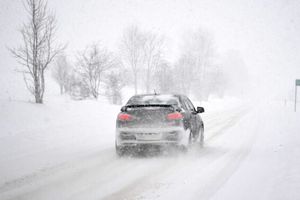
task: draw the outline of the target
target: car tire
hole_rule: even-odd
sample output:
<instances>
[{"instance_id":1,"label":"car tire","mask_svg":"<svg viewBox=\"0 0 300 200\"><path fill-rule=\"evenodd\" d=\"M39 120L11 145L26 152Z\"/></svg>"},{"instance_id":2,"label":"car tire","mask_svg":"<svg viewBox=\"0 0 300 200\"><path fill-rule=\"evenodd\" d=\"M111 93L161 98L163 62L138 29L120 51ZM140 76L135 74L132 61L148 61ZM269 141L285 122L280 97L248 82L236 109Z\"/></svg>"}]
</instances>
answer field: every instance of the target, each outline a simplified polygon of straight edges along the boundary
<instances>
[{"instance_id":1,"label":"car tire","mask_svg":"<svg viewBox=\"0 0 300 200\"><path fill-rule=\"evenodd\" d=\"M186 130L190 132L188 133L189 135L187 139L186 137L187 142L186 140L183 144L179 145L179 149L180 151L185 153L188 152L189 149L192 144L192 133L190 128L189 128Z\"/></svg>"},{"instance_id":2,"label":"car tire","mask_svg":"<svg viewBox=\"0 0 300 200\"><path fill-rule=\"evenodd\" d=\"M124 156L125 152L125 149L124 148L117 145L117 142L115 142L115 146L116 154L120 157Z\"/></svg>"},{"instance_id":3,"label":"car tire","mask_svg":"<svg viewBox=\"0 0 300 200\"><path fill-rule=\"evenodd\" d=\"M204 145L204 126L203 123L200 129L200 139L199 144L200 142L200 147L203 147Z\"/></svg>"}]
</instances>

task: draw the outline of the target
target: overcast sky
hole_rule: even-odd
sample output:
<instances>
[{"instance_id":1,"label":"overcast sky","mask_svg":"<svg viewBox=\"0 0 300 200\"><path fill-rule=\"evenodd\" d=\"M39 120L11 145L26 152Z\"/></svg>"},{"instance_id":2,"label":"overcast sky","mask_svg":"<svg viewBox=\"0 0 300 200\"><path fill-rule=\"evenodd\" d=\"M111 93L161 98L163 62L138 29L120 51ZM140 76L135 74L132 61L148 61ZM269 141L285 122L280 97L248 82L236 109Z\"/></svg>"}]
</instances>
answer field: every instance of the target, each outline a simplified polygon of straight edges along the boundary
<instances>
[{"instance_id":1,"label":"overcast sky","mask_svg":"<svg viewBox=\"0 0 300 200\"><path fill-rule=\"evenodd\" d=\"M48 7L56 13L59 26L57 38L61 41L68 43L68 54L73 54L93 42L101 42L112 50L117 48L123 29L132 24L137 24L142 28L155 31L167 38L168 51L166 56L172 61L179 55L180 40L184 32L202 27L208 30L214 35L217 48L221 55L232 49L240 52L244 59L253 82L257 82L259 85L263 84L284 90L293 86L293 82L296 77L300 78L300 1L294 0L254 0L250 1L232 0L223 1L219 0L132 0L51 0ZM24 15L22 0L0 0L0 67L2 81L6 73L10 73L16 64L7 51L5 46L15 46L20 38L17 30L26 19Z\"/></svg>"}]
</instances>

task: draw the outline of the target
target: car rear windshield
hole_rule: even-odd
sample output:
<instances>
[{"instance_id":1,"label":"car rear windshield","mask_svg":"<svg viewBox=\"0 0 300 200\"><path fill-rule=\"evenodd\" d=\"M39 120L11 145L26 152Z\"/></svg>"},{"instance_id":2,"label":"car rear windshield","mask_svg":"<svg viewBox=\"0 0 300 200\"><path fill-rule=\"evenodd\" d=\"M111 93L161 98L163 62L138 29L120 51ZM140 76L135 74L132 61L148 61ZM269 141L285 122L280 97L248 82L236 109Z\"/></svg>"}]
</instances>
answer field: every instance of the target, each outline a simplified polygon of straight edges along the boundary
<instances>
[{"instance_id":1,"label":"car rear windshield","mask_svg":"<svg viewBox=\"0 0 300 200\"><path fill-rule=\"evenodd\" d=\"M127 103L127 105L153 105L151 104L158 105L179 105L179 100L176 96L170 95L142 95L138 96L135 96L131 97Z\"/></svg>"}]
</instances>

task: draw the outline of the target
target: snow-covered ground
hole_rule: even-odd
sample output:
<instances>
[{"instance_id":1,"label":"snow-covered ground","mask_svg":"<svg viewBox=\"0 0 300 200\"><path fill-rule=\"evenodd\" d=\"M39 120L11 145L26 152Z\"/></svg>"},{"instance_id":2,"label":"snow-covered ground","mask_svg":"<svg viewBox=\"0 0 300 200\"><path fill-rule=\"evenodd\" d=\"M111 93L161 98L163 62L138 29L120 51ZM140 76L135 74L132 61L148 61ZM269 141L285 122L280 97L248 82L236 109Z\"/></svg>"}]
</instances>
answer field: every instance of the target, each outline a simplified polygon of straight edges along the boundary
<instances>
[{"instance_id":1,"label":"snow-covered ground","mask_svg":"<svg viewBox=\"0 0 300 200\"><path fill-rule=\"evenodd\" d=\"M172 154L172 153L153 156L139 156L119 158L114 153L114 140L115 118L121 106L108 105L105 101L73 101L67 98L58 97L47 101L45 105L36 105L29 102L1 100L0 105L1 112L0 121L0 199L157 199L296 199L300 199L300 112L294 113L291 104L285 105L281 102L251 103L235 99L213 100L201 103L206 109L206 113L202 115L205 125L205 147L202 149L196 146L187 153Z\"/></svg>"}]
</instances>

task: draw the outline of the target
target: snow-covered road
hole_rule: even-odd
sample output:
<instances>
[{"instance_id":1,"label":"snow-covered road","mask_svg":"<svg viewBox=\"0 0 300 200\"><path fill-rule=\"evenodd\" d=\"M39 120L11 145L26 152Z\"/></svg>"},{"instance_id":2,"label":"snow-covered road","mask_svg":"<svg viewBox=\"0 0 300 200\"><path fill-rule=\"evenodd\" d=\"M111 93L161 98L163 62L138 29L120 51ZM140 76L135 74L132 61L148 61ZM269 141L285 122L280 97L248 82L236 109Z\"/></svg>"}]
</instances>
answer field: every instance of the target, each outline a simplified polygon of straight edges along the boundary
<instances>
[{"instance_id":1,"label":"snow-covered road","mask_svg":"<svg viewBox=\"0 0 300 200\"><path fill-rule=\"evenodd\" d=\"M6 167L2 167L12 175L4 176L3 170L0 175L7 178L0 187L0 199L138 199L234 199L234 192L228 193L232 189L231 185L240 184L240 190L245 190L248 186L242 176L253 171L247 167L243 167L248 160L252 152L258 151L256 147L253 151L253 146L257 145L262 133L271 134L271 130L277 131L281 130L281 126L274 126L278 129L270 128L271 123L276 123L278 119L270 109L277 108L271 105L263 111L261 106L255 108L240 104L223 109L216 109L203 115L205 126L205 148L194 146L188 153L169 153L152 156L138 156L119 158L115 155L113 139L113 128L108 128L114 124L115 113L118 109L113 107L100 111L114 110L111 114L106 116L106 125L100 123L100 128L94 122L101 119L93 115L89 116L94 120L85 120L69 126L63 125L63 131L73 130L83 126L89 130L103 130L108 129L103 135L108 134L100 141L101 137L96 137L92 143L94 134L84 136L82 141L76 139L56 145L46 148L34 158L30 158L31 154L20 154L15 147L14 152L18 152L20 158L12 156L11 161L6 157L0 161ZM9 168L11 164L27 166L37 170L28 170L24 175L18 171L22 171L22 166L11 166L20 177L14 176L14 171L10 171ZM259 199L270 199L266 191ZM46 164L38 160L43 159L52 161ZM296 168L291 167L291 173L297 173ZM242 169L241 175L235 178L238 171ZM272 187L268 184L268 192L272 192ZM263 183L257 182L258 187L263 187ZM30 159L32 163L26 163L25 159ZM278 160L285 158L283 153ZM298 178L295 185L300 186ZM73 145L78 142L78 149ZM78 138L78 133L72 136ZM270 138L270 144L275 145ZM232 180L238 179L229 185ZM298 151L293 152L299 156ZM263 127L264 132L259 131ZM7 139L10 136L2 136ZM257 163L262 165L264 161ZM298 125L291 130L297 129ZM63 155L59 156L60 150ZM294 125L297 122L295 118Z\"/></svg>"}]
</instances>

